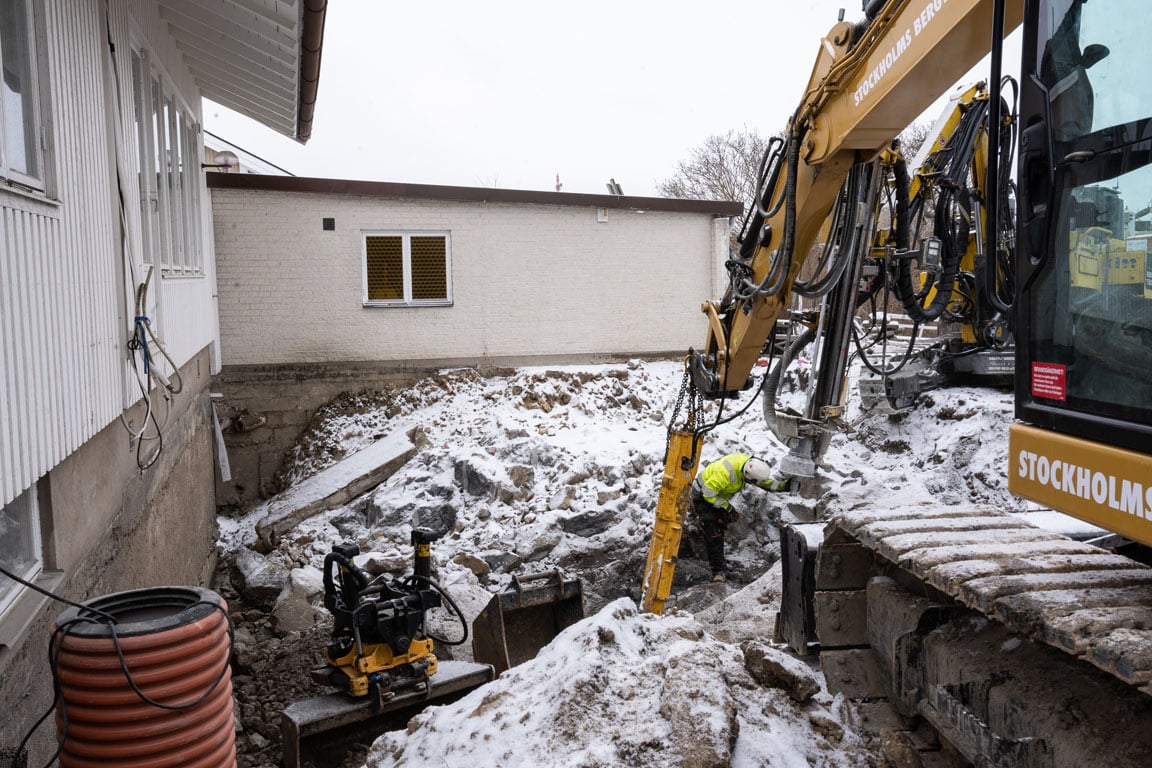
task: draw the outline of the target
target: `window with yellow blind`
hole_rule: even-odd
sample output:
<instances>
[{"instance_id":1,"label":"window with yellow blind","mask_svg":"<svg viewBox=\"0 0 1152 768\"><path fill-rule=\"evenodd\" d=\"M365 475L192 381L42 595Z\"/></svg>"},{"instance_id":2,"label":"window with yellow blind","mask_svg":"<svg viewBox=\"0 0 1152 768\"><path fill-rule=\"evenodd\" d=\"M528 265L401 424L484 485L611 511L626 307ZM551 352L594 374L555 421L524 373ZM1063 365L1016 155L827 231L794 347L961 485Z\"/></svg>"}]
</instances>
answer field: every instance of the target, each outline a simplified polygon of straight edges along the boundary
<instances>
[{"instance_id":1,"label":"window with yellow blind","mask_svg":"<svg viewBox=\"0 0 1152 768\"><path fill-rule=\"evenodd\" d=\"M452 304L450 273L450 240L448 232L364 232L364 306L443 306Z\"/></svg>"}]
</instances>

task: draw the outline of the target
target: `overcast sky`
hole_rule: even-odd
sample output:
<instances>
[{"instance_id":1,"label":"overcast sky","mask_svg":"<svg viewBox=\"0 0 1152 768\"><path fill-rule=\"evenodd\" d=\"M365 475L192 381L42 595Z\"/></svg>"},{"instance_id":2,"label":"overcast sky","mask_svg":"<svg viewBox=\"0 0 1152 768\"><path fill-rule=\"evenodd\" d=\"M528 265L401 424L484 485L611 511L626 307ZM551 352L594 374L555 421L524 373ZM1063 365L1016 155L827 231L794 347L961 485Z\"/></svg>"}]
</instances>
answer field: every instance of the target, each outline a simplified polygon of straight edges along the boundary
<instances>
[{"instance_id":1,"label":"overcast sky","mask_svg":"<svg viewBox=\"0 0 1152 768\"><path fill-rule=\"evenodd\" d=\"M655 196L657 183L674 175L677 163L711 135L749 128L767 136L783 129L806 84L820 41L836 21L839 7L852 22L862 17L859 0L715 0L708 4L678 0L586 0L576 3L516 0L411 2L341 0L328 5L319 91L312 137L304 147L212 102L204 103L204 128L297 175L553 191L558 173L565 192L602 193L611 177L630 195Z\"/></svg>"}]
</instances>

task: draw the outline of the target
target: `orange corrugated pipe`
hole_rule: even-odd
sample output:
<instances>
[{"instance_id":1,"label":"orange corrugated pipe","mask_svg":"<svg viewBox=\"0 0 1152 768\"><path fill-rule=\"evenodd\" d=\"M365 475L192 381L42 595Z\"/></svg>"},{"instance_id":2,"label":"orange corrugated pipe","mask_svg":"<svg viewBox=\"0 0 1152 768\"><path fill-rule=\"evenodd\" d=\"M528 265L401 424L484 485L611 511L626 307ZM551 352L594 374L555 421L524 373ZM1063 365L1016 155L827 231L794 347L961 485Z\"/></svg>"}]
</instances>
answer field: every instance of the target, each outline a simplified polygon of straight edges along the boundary
<instances>
[{"instance_id":1,"label":"orange corrugated pipe","mask_svg":"<svg viewBox=\"0 0 1152 768\"><path fill-rule=\"evenodd\" d=\"M230 665L232 631L224 599L212 591L194 587L158 587L108 595L61 613L53 628L53 655L61 699L56 709L57 737L61 744L60 765L64 768L92 768L114 765L123 768L227 768L236 766L235 738Z\"/></svg>"}]
</instances>

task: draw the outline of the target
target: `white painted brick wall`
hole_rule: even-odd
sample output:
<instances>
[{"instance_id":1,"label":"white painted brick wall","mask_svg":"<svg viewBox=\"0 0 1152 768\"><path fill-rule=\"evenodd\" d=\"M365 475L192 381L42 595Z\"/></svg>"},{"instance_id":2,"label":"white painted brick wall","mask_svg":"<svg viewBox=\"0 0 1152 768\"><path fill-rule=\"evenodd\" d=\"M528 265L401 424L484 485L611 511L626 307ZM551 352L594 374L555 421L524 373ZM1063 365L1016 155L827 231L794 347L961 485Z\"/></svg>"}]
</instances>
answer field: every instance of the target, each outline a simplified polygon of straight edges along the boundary
<instances>
[{"instance_id":1,"label":"white painted brick wall","mask_svg":"<svg viewBox=\"0 0 1152 768\"><path fill-rule=\"evenodd\" d=\"M727 256L726 222L705 214L609 210L607 223L600 223L593 207L441 201L226 189L212 189L223 365L582 354L629 354L685 350L705 342L706 322L698 307L715 294L717 263ZM447 307L362 307L362 232L366 230L438 230L451 232L453 306ZM336 231L322 231L321 219L335 218Z\"/></svg>"}]
</instances>

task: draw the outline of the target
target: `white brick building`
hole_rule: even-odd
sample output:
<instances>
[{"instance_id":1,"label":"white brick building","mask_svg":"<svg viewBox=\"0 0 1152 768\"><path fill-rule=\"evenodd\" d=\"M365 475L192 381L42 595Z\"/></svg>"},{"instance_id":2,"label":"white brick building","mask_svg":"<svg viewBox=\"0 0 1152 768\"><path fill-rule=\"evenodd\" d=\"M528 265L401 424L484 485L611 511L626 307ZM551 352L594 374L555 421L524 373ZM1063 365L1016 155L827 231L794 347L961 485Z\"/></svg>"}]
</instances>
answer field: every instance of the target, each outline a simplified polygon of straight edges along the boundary
<instances>
[{"instance_id":1,"label":"white brick building","mask_svg":"<svg viewBox=\"0 0 1152 768\"><path fill-rule=\"evenodd\" d=\"M741 205L733 203L227 174L209 175L217 251L220 328L223 366L332 363L346 361L465 364L681 353L705 340L706 324L699 305L718 294L717 277L728 254L729 217L741 214Z\"/></svg>"}]
</instances>

